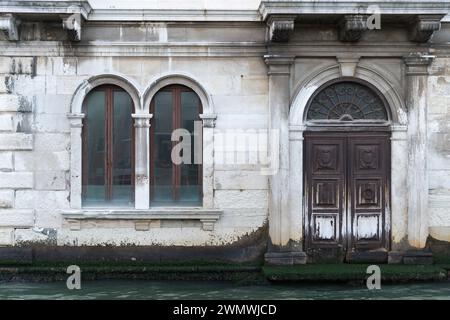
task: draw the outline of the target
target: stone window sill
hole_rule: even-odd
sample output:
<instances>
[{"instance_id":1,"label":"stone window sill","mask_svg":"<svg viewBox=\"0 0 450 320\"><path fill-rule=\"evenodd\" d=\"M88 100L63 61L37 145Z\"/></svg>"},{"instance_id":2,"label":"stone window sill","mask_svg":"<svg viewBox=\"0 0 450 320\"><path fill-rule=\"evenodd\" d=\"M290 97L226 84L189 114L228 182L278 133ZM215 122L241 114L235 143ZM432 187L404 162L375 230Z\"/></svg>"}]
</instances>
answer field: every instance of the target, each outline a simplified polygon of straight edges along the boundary
<instances>
[{"instance_id":1,"label":"stone window sill","mask_svg":"<svg viewBox=\"0 0 450 320\"><path fill-rule=\"evenodd\" d=\"M201 222L203 230L208 231L214 230L214 224L220 217L223 212L222 210L197 208L152 208L147 210L131 209L130 208L118 209L89 208L70 210L62 211L62 216L68 222L70 230L81 230L81 222L92 220L121 220L134 221L136 231L146 231L150 229L150 225L152 221L171 220L197 220Z\"/></svg>"}]
</instances>

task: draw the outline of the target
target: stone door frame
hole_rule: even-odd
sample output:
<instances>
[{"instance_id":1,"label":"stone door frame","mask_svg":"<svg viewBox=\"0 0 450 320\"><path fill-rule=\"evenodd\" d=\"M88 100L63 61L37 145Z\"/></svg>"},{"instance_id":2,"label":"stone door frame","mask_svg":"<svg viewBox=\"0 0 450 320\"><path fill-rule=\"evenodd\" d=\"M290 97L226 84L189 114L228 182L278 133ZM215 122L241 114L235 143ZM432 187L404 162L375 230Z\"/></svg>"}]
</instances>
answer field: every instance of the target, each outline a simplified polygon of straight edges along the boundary
<instances>
[{"instance_id":1,"label":"stone door frame","mask_svg":"<svg viewBox=\"0 0 450 320\"><path fill-rule=\"evenodd\" d=\"M387 72L381 72L359 58L346 59L336 58L337 63L317 70L297 86L292 94L289 88L296 58L292 56L264 56L269 69L269 107L272 120L269 129L278 129L280 133L280 149L282 154L279 173L271 177L269 181L272 192L269 198L269 235L270 239L266 262L276 264L293 264L306 262L306 256L303 251L304 200L303 195L303 132L307 129L306 110L308 102L317 89L326 83L344 77L352 77L369 83L381 92L389 107L391 118L389 124L391 135L391 196L393 200L391 204L391 250L403 250L407 247L423 248L428 234L428 188L426 166L426 125L428 68L434 59L431 55L412 53L403 57L398 57L398 62L404 71L402 76L406 85L404 92L397 91Z\"/></svg>"}]
</instances>

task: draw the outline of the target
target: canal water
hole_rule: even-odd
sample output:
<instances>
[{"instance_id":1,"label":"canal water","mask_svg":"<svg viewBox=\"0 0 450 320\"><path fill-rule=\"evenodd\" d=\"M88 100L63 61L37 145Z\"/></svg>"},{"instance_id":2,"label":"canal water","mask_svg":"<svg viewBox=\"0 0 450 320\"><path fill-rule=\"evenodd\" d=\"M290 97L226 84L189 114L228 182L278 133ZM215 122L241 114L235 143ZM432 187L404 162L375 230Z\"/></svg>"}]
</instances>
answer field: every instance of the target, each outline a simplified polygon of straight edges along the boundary
<instances>
[{"instance_id":1,"label":"canal water","mask_svg":"<svg viewBox=\"0 0 450 320\"><path fill-rule=\"evenodd\" d=\"M192 299L196 300L219 299L242 299L246 300L259 299L390 299L450 299L450 282L440 282L386 285L382 285L381 290L368 290L364 285L328 284L278 284L256 285L238 285L234 283L222 282L195 282L173 281L135 281L107 280L103 281L83 281L81 290L68 290L64 282L40 283L8 282L0 282L0 299L162 299L166 300L177 299Z\"/></svg>"}]
</instances>

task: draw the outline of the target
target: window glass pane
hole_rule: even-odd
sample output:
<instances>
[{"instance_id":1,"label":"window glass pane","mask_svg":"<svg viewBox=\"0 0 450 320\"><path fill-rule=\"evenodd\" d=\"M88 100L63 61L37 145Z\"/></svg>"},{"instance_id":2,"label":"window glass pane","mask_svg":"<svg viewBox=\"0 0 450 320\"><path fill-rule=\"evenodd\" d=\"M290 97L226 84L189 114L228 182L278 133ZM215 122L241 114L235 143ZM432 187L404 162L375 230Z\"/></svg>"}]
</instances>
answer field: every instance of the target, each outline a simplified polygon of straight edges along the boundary
<instances>
[{"instance_id":1,"label":"window glass pane","mask_svg":"<svg viewBox=\"0 0 450 320\"><path fill-rule=\"evenodd\" d=\"M132 100L128 93L121 91L114 91L113 96L114 105L113 106L113 149L112 188L112 197L111 201L115 205L131 206L134 202L133 185L132 176L133 178L132 153L133 149L132 132L133 127L131 113L132 115Z\"/></svg>"},{"instance_id":2,"label":"window glass pane","mask_svg":"<svg viewBox=\"0 0 450 320\"><path fill-rule=\"evenodd\" d=\"M86 111L85 126L84 130L87 130L86 144L85 145L87 149L83 151L85 156L87 157L85 166L86 174L87 179L83 181L87 183L84 187L85 192L84 197L84 204L93 205L103 202L105 198L105 123L104 119L105 115L105 91L93 91L88 95L86 103Z\"/></svg>"},{"instance_id":3,"label":"window glass pane","mask_svg":"<svg viewBox=\"0 0 450 320\"><path fill-rule=\"evenodd\" d=\"M194 132L194 125L195 121L199 120L199 108L200 102L198 96L193 92L181 92L181 128L188 130L191 134L191 160L190 164L180 164L181 170L179 197L180 204L189 206L196 206L201 204L201 188L199 182L201 178L199 170L200 170L200 166L194 163L195 142L201 140L195 137L194 133L198 134L201 132Z\"/></svg>"},{"instance_id":4,"label":"window glass pane","mask_svg":"<svg viewBox=\"0 0 450 320\"><path fill-rule=\"evenodd\" d=\"M172 204L173 193L172 188L172 165L171 156L172 144L171 139L173 115L172 93L168 91L161 91L155 96L154 113L154 146L152 146L154 155L153 172L153 186L152 195L153 193L152 205L168 205Z\"/></svg>"}]
</instances>

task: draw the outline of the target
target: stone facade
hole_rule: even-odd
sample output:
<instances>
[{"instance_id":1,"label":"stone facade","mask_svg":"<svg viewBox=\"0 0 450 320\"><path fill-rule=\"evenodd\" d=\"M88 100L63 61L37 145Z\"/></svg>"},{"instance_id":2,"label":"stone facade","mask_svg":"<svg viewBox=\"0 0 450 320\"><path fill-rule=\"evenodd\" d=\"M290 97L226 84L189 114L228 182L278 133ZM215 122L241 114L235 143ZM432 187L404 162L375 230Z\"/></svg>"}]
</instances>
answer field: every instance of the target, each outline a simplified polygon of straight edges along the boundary
<instances>
[{"instance_id":1,"label":"stone facade","mask_svg":"<svg viewBox=\"0 0 450 320\"><path fill-rule=\"evenodd\" d=\"M307 103L316 90L328 81L344 77L367 81L381 92L390 108L391 156L391 204L389 209L392 251L424 247L428 234L442 241L450 241L450 77L450 4L445 1L411 1L394 7L389 1L356 1L351 5L342 1L324 1L316 6L309 1L253 1L224 8L218 5L185 7L127 8L106 9L94 1L0 1L0 133L0 246L18 246L43 243L60 246L230 246L268 227L268 260L278 263L304 263L303 244L304 233L303 134L308 125L305 119ZM135 208L128 210L114 208L96 209L83 208L81 203L82 103L89 91L101 84L115 84L128 91L135 105L136 158ZM149 103L158 90L169 84L183 84L195 91L203 104L203 206L196 208L154 208L149 201ZM221 144L224 132L238 134L239 130L277 132L279 151L270 160L278 169L272 173L263 173L268 159L230 163ZM381 29L371 30L364 24L370 15L380 13Z\"/></svg>"}]
</instances>

